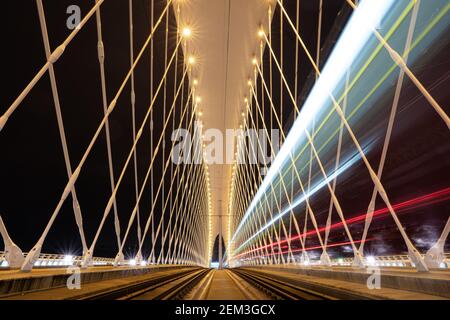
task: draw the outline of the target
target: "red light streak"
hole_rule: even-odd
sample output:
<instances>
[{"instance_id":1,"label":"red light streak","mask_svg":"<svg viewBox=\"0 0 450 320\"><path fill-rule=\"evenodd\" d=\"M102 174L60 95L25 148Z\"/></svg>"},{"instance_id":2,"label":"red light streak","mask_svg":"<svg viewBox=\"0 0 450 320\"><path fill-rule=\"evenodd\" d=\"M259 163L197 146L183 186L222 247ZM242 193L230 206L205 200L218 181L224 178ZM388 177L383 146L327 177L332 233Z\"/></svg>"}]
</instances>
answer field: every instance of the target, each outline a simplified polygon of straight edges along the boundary
<instances>
[{"instance_id":1,"label":"red light streak","mask_svg":"<svg viewBox=\"0 0 450 320\"><path fill-rule=\"evenodd\" d=\"M450 188L446 188L436 192L422 196L396 204L392 206L397 213L401 213L405 211L426 206L444 201L450 199ZM282 245L288 242L288 238L278 242L274 242L264 246L259 247L237 255L236 257L240 257L244 255L247 255L253 252L271 247ZM348 225L364 222L368 213L365 213L349 219L345 220ZM316 230L314 229L308 231L305 233L291 237L290 242L300 239L300 237L308 236L316 234ZM385 207L373 212L373 218L374 218L389 214L389 209ZM330 225L330 230L344 226L343 225L343 221ZM321 234L326 230L326 227L322 227L318 229ZM321 249L321 245L313 249L305 248L307 250ZM345 244L328 245L327 247L334 246L345 245ZM355 243L359 243L356 240Z\"/></svg>"},{"instance_id":2,"label":"red light streak","mask_svg":"<svg viewBox=\"0 0 450 320\"><path fill-rule=\"evenodd\" d=\"M351 242L349 241L347 242L337 243L333 244L329 244L325 247L327 248L343 246L347 245L351 245ZM285 251L281 252L275 252L268 254L260 255L260 257L273 256L271 255L286 254L290 252L288 251ZM318 249L319 249L323 248L319 245L320 246L316 246L305 248L304 252L305 251L310 251ZM295 249L290 251L293 253L301 252L304 250L302 249ZM358 244L363 242L362 240L357 240L359 241L354 241L355 244ZM371 241L373 239L368 239L364 241L365 242ZM286 247L283 248L287 248L287 245Z\"/></svg>"}]
</instances>

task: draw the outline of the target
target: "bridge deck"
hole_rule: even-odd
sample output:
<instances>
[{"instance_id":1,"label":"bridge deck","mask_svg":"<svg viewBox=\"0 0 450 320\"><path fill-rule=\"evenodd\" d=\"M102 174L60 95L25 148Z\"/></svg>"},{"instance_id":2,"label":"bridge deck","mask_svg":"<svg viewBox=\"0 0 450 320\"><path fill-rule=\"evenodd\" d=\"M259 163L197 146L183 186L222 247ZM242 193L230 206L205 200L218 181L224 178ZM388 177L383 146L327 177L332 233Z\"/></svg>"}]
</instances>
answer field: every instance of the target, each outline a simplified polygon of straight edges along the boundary
<instances>
[{"instance_id":1,"label":"bridge deck","mask_svg":"<svg viewBox=\"0 0 450 320\"><path fill-rule=\"evenodd\" d=\"M450 298L450 271L446 270L437 270L426 273L419 273L413 269L397 268L380 269L380 279L381 289L370 290L367 285L367 281L370 275L367 270L360 270L347 267L337 268L327 268L319 267L303 268L284 266L268 266L264 267L243 268L268 274L272 277L279 277L285 280L296 282L306 285L310 285L314 287L327 287L351 291L376 299L446 299Z\"/></svg>"},{"instance_id":2,"label":"bridge deck","mask_svg":"<svg viewBox=\"0 0 450 320\"><path fill-rule=\"evenodd\" d=\"M82 282L80 290L71 290L66 287L68 286L61 286L45 290L36 290L22 293L18 292L13 293L0 298L0 299L11 300L55 300L76 299L80 299L91 294L106 291L135 283L140 283L161 277L174 275L180 272L180 268L172 268L166 267L164 268L155 268L153 271L146 268L137 269L123 268L125 270L135 272L136 275L132 276L118 278L114 278L101 281L96 281L85 283ZM96 268L95 272L107 272L113 270L110 268L98 268L104 270L98 270ZM42 270L41 274L52 275L51 270ZM30 277L28 281L33 281ZM85 273L90 271L86 270ZM61 270L56 271L61 272Z\"/></svg>"},{"instance_id":3,"label":"bridge deck","mask_svg":"<svg viewBox=\"0 0 450 320\"><path fill-rule=\"evenodd\" d=\"M247 294L240 288L236 285L235 281L231 276L227 270L215 270L210 285L209 290L207 294L207 300L248 300L249 298Z\"/></svg>"}]
</instances>

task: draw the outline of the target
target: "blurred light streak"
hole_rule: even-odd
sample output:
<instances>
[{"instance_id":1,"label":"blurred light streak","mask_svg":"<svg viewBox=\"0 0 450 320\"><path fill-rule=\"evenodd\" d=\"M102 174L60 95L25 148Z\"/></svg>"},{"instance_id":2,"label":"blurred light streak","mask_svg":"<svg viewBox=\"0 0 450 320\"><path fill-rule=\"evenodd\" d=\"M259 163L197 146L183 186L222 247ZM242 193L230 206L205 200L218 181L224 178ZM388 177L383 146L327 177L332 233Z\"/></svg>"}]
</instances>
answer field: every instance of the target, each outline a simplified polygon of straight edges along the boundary
<instances>
[{"instance_id":1,"label":"blurred light streak","mask_svg":"<svg viewBox=\"0 0 450 320\"><path fill-rule=\"evenodd\" d=\"M348 161L341 167L332 174L312 188L309 192L300 197L296 200L289 206L271 220L263 227L259 231L254 234L236 249L236 253L249 242L271 226L285 215L304 202L331 182L341 174L348 169L357 161L360 159L360 155L356 155Z\"/></svg>"},{"instance_id":2,"label":"blurred light streak","mask_svg":"<svg viewBox=\"0 0 450 320\"><path fill-rule=\"evenodd\" d=\"M310 251L320 249L322 249L322 246L318 245L319 246L314 246L305 248L304 250L300 248L301 249L297 249L291 250L292 253L296 253L306 251ZM339 247L344 246L351 245L351 242L347 241L349 242L344 242L326 245L326 248ZM260 255L257 257L266 257L274 255L285 254L291 253L288 251L283 251L281 252L275 252L268 254ZM356 241L353 242L356 244L358 244L364 242L366 243L374 239L367 239L364 241L360 240Z\"/></svg>"},{"instance_id":3,"label":"blurred light streak","mask_svg":"<svg viewBox=\"0 0 450 320\"><path fill-rule=\"evenodd\" d=\"M404 211L418 208L450 200L450 187L432 193L409 200L393 205L394 210L400 213L404 212ZM287 243L289 239L285 239L278 242L274 242L269 244L265 246L259 247L246 252L240 254L235 257L238 257L251 253L258 250L265 249L269 247L281 245ZM366 217L367 213L345 220L348 225L364 222ZM373 217L380 217L389 213L388 207L384 207L373 212ZM316 230L311 230L303 234L297 235L290 238L290 242L300 239L301 237L308 236L316 234ZM342 222L339 222L331 225L330 230L344 226ZM319 229L319 232L324 232L326 228L324 227ZM317 248L321 248L320 246Z\"/></svg>"},{"instance_id":4,"label":"blurred light streak","mask_svg":"<svg viewBox=\"0 0 450 320\"><path fill-rule=\"evenodd\" d=\"M330 56L318 80L304 104L297 120L292 127L284 143L269 170L243 218L237 228L232 238L234 240L270 185L281 170L287 159L292 156L299 142L299 136L302 136L304 131L321 111L325 105L328 99L328 92L333 92L334 88L338 85L346 73L349 67L358 56L372 36L372 30L377 27L381 21L393 4L395 0L387 0L369 1L367 0L362 2L354 12L344 30Z\"/></svg>"}]
</instances>

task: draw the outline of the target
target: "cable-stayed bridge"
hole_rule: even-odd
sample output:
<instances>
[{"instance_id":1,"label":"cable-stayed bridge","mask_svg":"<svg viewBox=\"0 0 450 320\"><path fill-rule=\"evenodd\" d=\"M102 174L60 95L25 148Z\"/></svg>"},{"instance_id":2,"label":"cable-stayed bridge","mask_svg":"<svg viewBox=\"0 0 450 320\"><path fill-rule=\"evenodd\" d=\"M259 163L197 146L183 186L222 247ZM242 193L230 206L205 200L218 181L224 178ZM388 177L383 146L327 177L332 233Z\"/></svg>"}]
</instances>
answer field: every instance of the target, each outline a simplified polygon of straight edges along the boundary
<instances>
[{"instance_id":1,"label":"cable-stayed bridge","mask_svg":"<svg viewBox=\"0 0 450 320\"><path fill-rule=\"evenodd\" d=\"M199 299L265 299L272 296L285 299L372 298L449 298L450 164L448 66L450 6L447 0L357 1L239 0L85 1L77 4L37 0L24 5L9 4L12 19L19 19L18 10L23 10L24 25L20 28L2 28L9 49L0 110L1 182L0 229L5 249L0 254L0 292L10 298L24 292L34 299L44 295L76 298ZM57 287L74 275L81 286L79 292ZM129 279L128 285L118 284L119 279ZM97 291L99 282L108 290ZM44 279L55 279L51 286Z\"/></svg>"}]
</instances>

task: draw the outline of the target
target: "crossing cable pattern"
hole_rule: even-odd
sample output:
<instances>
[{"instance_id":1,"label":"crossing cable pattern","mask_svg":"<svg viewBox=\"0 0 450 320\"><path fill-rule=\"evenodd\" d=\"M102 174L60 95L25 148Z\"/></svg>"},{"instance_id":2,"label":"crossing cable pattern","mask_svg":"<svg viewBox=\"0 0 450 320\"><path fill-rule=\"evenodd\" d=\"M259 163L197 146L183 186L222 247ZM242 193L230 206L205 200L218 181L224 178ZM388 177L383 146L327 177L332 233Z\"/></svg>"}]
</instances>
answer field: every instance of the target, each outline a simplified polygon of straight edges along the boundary
<instances>
[{"instance_id":1,"label":"crossing cable pattern","mask_svg":"<svg viewBox=\"0 0 450 320\"><path fill-rule=\"evenodd\" d=\"M193 158L201 158L203 145L197 123L199 116L193 81L196 72L194 62L187 51L190 33L182 30L172 31L169 27L181 4L172 0L162 1L162 9L158 10L154 2L149 3L151 20L150 32L135 56L133 0L128 1L128 23L130 66L113 98L108 103L107 90L107 69L105 65L105 47L103 41L101 16L102 0L96 0L94 5L80 23L62 44L51 53L42 0L36 0L47 61L38 73L1 117L1 129L5 130L6 123L24 100L48 70L49 74L68 177L64 190L45 228L33 248L23 257L21 250L12 240L2 219L0 229L6 248L4 256L10 267L19 268L23 271L29 271L36 265L47 237L70 194L73 200L73 208L82 244L83 256L80 260L81 267L94 266L94 254L102 235L108 232L106 223L112 210L114 211L114 230L117 240L117 254L113 264L145 265L149 263L197 265L208 266L211 255L211 211L208 167L201 162L175 164L174 153L179 147ZM95 17L96 21L98 58L104 115L76 168L72 170L69 154L70 141L66 140L60 102L54 66L79 32L86 32L84 26ZM111 194L106 203L99 225L95 227L94 234L85 235L81 211L75 187L77 181L85 168L87 159L103 133L106 137ZM112 154L113 146L111 135L110 118L116 108L124 107L121 97L128 85L130 89L130 99L132 127L132 143L124 163L120 165L120 175L115 179L115 164ZM131 215L118 214L117 195L129 171L130 162L133 162L132 178L134 182L135 202ZM137 92L135 75L140 63L148 55L150 59L150 92ZM162 31L165 35L165 63L161 78L156 79L155 39ZM151 151L144 179L138 175L141 171L138 166L137 151L146 139L147 132ZM146 214L142 212L140 204L144 197L150 198L152 209ZM146 94L150 94L150 104L138 113L140 102ZM186 130L192 139L180 141L180 131L175 128ZM137 247L135 255L125 257L125 247ZM160 177L157 188L153 188L155 176ZM129 235L135 226L137 233L135 239ZM155 128L154 121L162 122L162 128ZM169 92L169 84L173 84L173 96ZM144 229L141 229L141 217L145 219ZM170 152L165 151L170 140ZM93 239L89 246L88 238ZM96 221L89 218L88 223ZM126 226L123 233L121 226ZM141 120L140 113L145 115Z\"/></svg>"},{"instance_id":2,"label":"crossing cable pattern","mask_svg":"<svg viewBox=\"0 0 450 320\"><path fill-rule=\"evenodd\" d=\"M342 259L361 269L374 263L374 242L384 237L376 219L384 214L392 236L398 244L391 254L401 254L401 263L424 271L439 267L445 258L444 250L450 229L450 217L438 227L439 237L430 248L420 247L401 215L405 209L446 200L448 188L403 202L396 189L401 189L403 183L392 184L392 167L388 163L405 131L414 133L421 121L407 117L415 113L434 124L447 136L450 125L448 113L432 90L442 79L426 85L429 74L416 67L421 59L429 61L439 54L439 42L450 26L449 1L437 0L432 4L421 0L343 1L349 20L340 37L324 41L325 0L317 0L317 21L311 41L306 34L302 1L271 0L267 2L267 22L254 29L260 44L251 60L253 71L248 80L248 93L242 104L241 121L229 194L226 261L229 266L278 264L319 265L332 266ZM25 98L32 97L32 90L48 72L67 178L64 189L35 245L25 255L14 241L0 215L0 230L5 246L4 258L11 267L29 271L38 263L56 219L64 214L63 207L70 195L82 252L76 262L85 268L95 265L102 238L114 232L115 242L113 265L179 264L209 266L213 252L211 187L207 161L200 161L205 157L200 108L201 99L196 95L196 64L189 50L191 29L171 30L174 20L179 21L183 3L175 0L149 1L150 32L140 48L135 37L133 0L128 0L127 31L129 38L129 66L111 100L107 95L111 83L106 62L108 48L103 43L102 9L108 1L96 0L76 28L52 52L43 1L36 0L46 62L19 95L0 117L0 134L4 134ZM68 54L66 50L86 28L90 19L96 19L97 55L100 74L102 118L76 166L71 161L71 142L66 135L63 100L64 90L59 90L60 77L54 66ZM88 204L79 195L79 179L88 165L88 159L104 134L106 143L110 194L103 204L103 214L89 211L89 219L85 219ZM124 163L117 164L111 119L116 109L130 107L131 121L131 146L127 146ZM118 193L125 188L127 178L132 180L133 201L131 213L118 207ZM150 60L148 92L139 90L137 72L145 58ZM412 177L403 178L404 184L421 183L420 191L433 187ZM149 159L139 159L140 151L147 148L151 150ZM419 94L407 105L403 101L415 89ZM427 163L436 161L436 154L428 150ZM311 71L311 77L305 81L301 75L304 68ZM333 50L328 50L321 44L337 42ZM356 207L362 207L363 215L353 216ZM145 198L150 202L149 211L144 209ZM126 88L130 90L130 99L125 102ZM157 62L156 51L162 56L163 63ZM174 160L177 156L187 160L179 163ZM360 191L352 188L351 184L362 186ZM351 199L347 193L359 194ZM157 35L163 42L156 42Z\"/></svg>"},{"instance_id":3,"label":"crossing cable pattern","mask_svg":"<svg viewBox=\"0 0 450 320\"><path fill-rule=\"evenodd\" d=\"M449 232L447 222L437 243L426 253L419 253L401 221L382 180L384 168L399 109L399 102L406 77L410 80L448 128L448 115L422 83L411 67L422 56L419 48L431 47L449 25L448 4L441 2L435 11L422 1L407 1L400 3L385 1L376 4L363 0L359 7L350 0L346 0L349 9L355 11L330 55L324 69L320 71L320 62L323 1L318 2L318 18L316 56L314 60L314 50L306 45L300 22L301 1L297 1L296 12L282 0L278 0L268 4L269 28L261 26L258 32L264 53L259 53L252 59L256 76L249 78L250 94L244 99L243 128L257 130L262 126L265 131L257 142L268 140L272 154L275 143L268 132L272 128L280 129L280 140L285 142L266 175L261 176L259 164L243 163L242 158L255 156L251 149L256 144L243 134L238 143L238 156L233 171L230 193L227 260L229 265L296 263L308 265L314 262L331 267L330 249L336 257L346 257L346 251L337 251L336 247L350 251L353 256L353 265L363 268L374 260L365 248L377 231L370 232L377 198L381 198L394 223L395 228L403 240L412 266L421 271L439 267L444 258L444 244ZM359 165L365 168L373 189L363 226L349 227L350 217L344 205L345 199L339 189L339 177ZM382 142L378 169L368 159L373 157L372 146L367 143L367 136L356 121L361 119L357 112L366 112L366 117L377 109L371 99L389 91L388 80L396 83L387 121L387 130L380 135ZM302 87L298 80L299 48L303 50L304 57L317 81L301 107L298 86ZM285 58L283 39L295 39L295 64L294 75L284 68ZM290 129L283 122L283 110L291 107L295 121ZM329 204L324 220L320 204L321 194L328 194ZM254 181L257 187L250 190L251 197L245 198L248 188L239 181ZM381 68L385 74L380 73L378 82L373 83L373 68ZM275 92L273 78L279 80L281 88ZM342 239L340 243L330 244L330 237ZM279 12L281 23L274 23L276 15L272 12ZM274 34L280 35L281 46L273 38ZM356 227L362 235L358 240L355 236ZM378 124L365 121L366 127ZM313 250L320 252L318 259ZM309 232L309 222L314 226ZM252 180L249 172L257 177ZM292 236L293 228L298 235ZM358 92L367 92L365 97ZM283 25L289 26L288 33ZM357 60L358 55L365 57ZM391 14L386 18L389 9Z\"/></svg>"}]
</instances>

